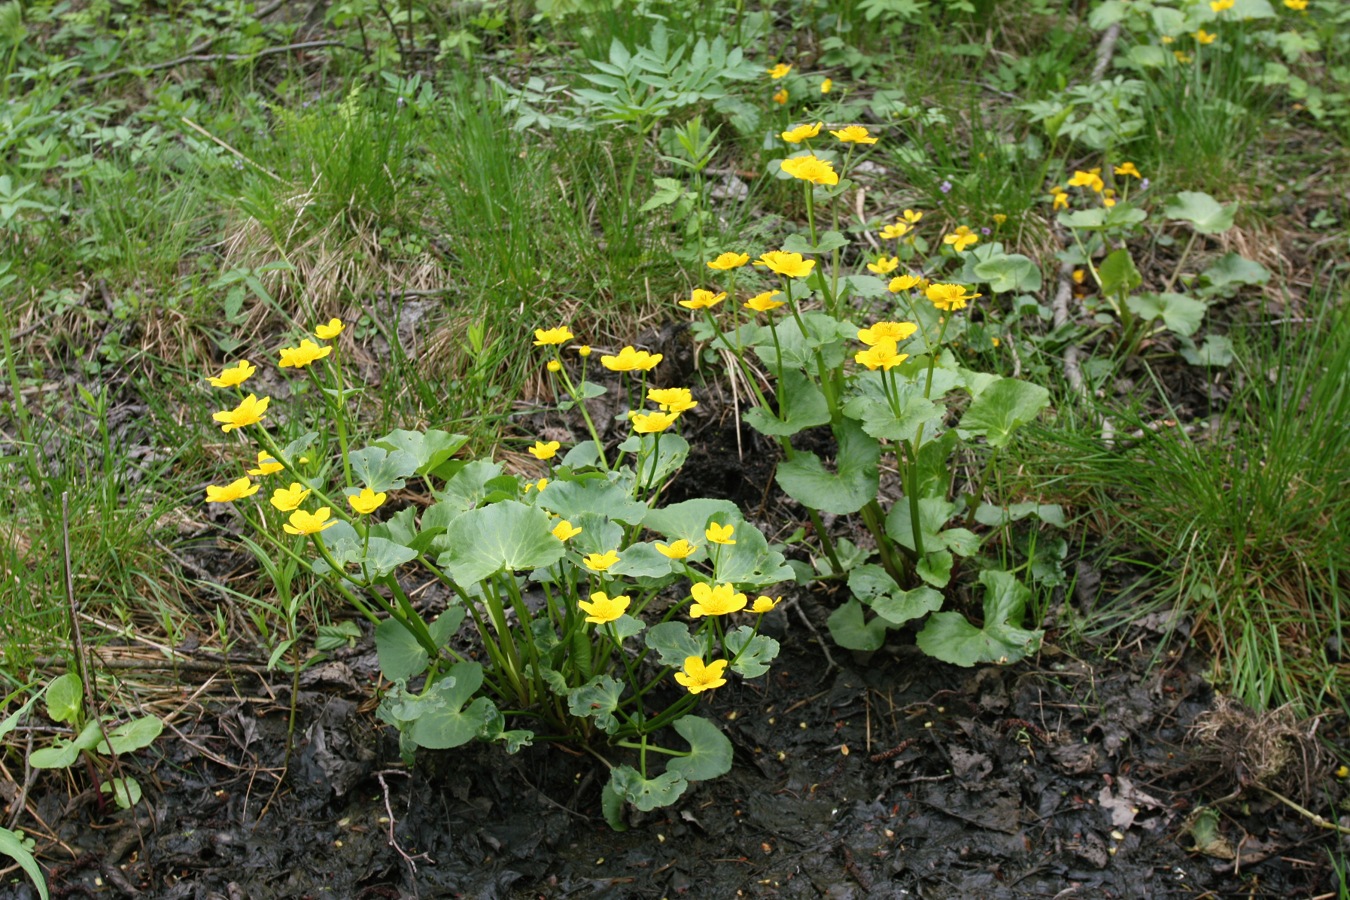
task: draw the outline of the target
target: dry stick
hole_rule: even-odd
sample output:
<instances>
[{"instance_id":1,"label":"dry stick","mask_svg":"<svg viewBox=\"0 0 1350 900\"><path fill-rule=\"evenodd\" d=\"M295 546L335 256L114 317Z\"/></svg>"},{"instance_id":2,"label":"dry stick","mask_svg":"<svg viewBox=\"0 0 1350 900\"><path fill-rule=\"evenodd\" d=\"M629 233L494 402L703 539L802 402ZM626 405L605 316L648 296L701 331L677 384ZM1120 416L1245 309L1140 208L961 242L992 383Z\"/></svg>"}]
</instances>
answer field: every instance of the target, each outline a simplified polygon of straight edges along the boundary
<instances>
[{"instance_id":1,"label":"dry stick","mask_svg":"<svg viewBox=\"0 0 1350 900\"><path fill-rule=\"evenodd\" d=\"M423 859L433 866L437 863L425 852L410 856L397 841L395 833L396 820L391 807L389 789L384 779L384 775L401 775L405 777L411 777L410 773L402 770L394 769L387 769L374 773L382 787L384 803L388 817L388 845L394 848L397 852L410 867L414 875L417 870L416 859Z\"/></svg>"}]
</instances>

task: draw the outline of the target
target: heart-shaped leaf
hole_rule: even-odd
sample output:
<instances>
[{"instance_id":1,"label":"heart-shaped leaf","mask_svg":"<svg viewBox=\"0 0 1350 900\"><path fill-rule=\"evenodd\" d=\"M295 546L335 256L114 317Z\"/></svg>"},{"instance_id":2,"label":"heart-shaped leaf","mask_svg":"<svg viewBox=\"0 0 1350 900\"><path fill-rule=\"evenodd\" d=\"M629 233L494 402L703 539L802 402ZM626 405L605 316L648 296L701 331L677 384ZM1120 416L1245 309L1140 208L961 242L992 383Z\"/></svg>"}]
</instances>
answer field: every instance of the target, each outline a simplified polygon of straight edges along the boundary
<instances>
[{"instance_id":1,"label":"heart-shaped leaf","mask_svg":"<svg viewBox=\"0 0 1350 900\"><path fill-rule=\"evenodd\" d=\"M1208 194L1202 192L1184 191L1179 193L1166 204L1165 213L1168 218L1181 220L1189 222L1196 232L1203 234L1222 234L1233 226L1237 203L1221 204Z\"/></svg>"},{"instance_id":2,"label":"heart-shaped leaf","mask_svg":"<svg viewBox=\"0 0 1350 900\"><path fill-rule=\"evenodd\" d=\"M778 641L764 635L756 634L750 626L742 625L735 630L727 633L725 640L727 651L732 657L731 670L736 672L747 678L753 678L765 674L769 669L769 664L777 657L780 648Z\"/></svg>"},{"instance_id":3,"label":"heart-shaped leaf","mask_svg":"<svg viewBox=\"0 0 1350 900\"><path fill-rule=\"evenodd\" d=\"M417 459L410 453L404 450L396 450L391 452L380 446L372 446L348 454L353 474L357 479L376 493L399 489L405 486L405 479L415 474L417 470Z\"/></svg>"},{"instance_id":4,"label":"heart-shaped leaf","mask_svg":"<svg viewBox=\"0 0 1350 900\"><path fill-rule=\"evenodd\" d=\"M466 512L453 520L442 537L448 549L439 555L437 562L461 585L472 584L500 571L513 571L548 566L560 559L564 552L563 543L552 534L550 519L543 510L511 500Z\"/></svg>"},{"instance_id":5,"label":"heart-shaped leaf","mask_svg":"<svg viewBox=\"0 0 1350 900\"><path fill-rule=\"evenodd\" d=\"M718 777L730 771L733 757L733 744L713 721L697 716L685 715L673 723L673 729L691 745L688 756L672 757L667 764L667 770L677 772L688 781L706 780Z\"/></svg>"},{"instance_id":6,"label":"heart-shaped leaf","mask_svg":"<svg viewBox=\"0 0 1350 900\"><path fill-rule=\"evenodd\" d=\"M1198 330L1207 309L1206 303L1177 293L1155 293L1145 292L1125 298L1126 306L1134 313L1148 322L1160 318L1166 328L1176 334L1188 337Z\"/></svg>"},{"instance_id":7,"label":"heart-shaped leaf","mask_svg":"<svg viewBox=\"0 0 1350 900\"><path fill-rule=\"evenodd\" d=\"M423 432L404 430L399 429L377 440L375 444L390 451L404 451L415 460L415 474L425 475L450 458L469 441L468 436L449 433L434 429Z\"/></svg>"},{"instance_id":8,"label":"heart-shaped leaf","mask_svg":"<svg viewBox=\"0 0 1350 900\"><path fill-rule=\"evenodd\" d=\"M825 396L810 378L796 369L788 369L783 372L783 379L778 385L777 396L779 408L778 416L773 415L769 410L758 406L748 409L743 416L744 421L762 434L776 437L793 435L807 428L827 424L831 418Z\"/></svg>"},{"instance_id":9,"label":"heart-shaped leaf","mask_svg":"<svg viewBox=\"0 0 1350 900\"><path fill-rule=\"evenodd\" d=\"M1031 592L1010 573L996 570L985 570L980 575L980 581L986 588L983 626L977 628L958 612L934 613L917 637L918 646L927 654L939 660L962 666L993 662L1001 663L1014 662L1039 649L1043 632L1023 629L1020 625Z\"/></svg>"},{"instance_id":10,"label":"heart-shaped leaf","mask_svg":"<svg viewBox=\"0 0 1350 900\"><path fill-rule=\"evenodd\" d=\"M779 484L790 497L819 511L840 514L854 513L876 496L878 485L878 465L881 451L878 441L864 432L860 424L850 419L845 419L836 430L839 445L835 472L828 471L816 455L808 451L800 451L779 466L776 478Z\"/></svg>"},{"instance_id":11,"label":"heart-shaped leaf","mask_svg":"<svg viewBox=\"0 0 1350 900\"><path fill-rule=\"evenodd\" d=\"M1049 391L1042 386L1011 378L1003 378L988 387L975 398L961 420L958 429L962 437L984 436L989 445L996 448L1006 445L1017 428L1035 419L1038 414L1049 405Z\"/></svg>"},{"instance_id":12,"label":"heart-shaped leaf","mask_svg":"<svg viewBox=\"0 0 1350 900\"><path fill-rule=\"evenodd\" d=\"M865 623L863 607L855 598L850 598L846 603L832 612L828 618L827 623L832 639L841 647L852 650L871 651L878 649L883 645L888 626L886 621L880 618L875 618Z\"/></svg>"}]
</instances>

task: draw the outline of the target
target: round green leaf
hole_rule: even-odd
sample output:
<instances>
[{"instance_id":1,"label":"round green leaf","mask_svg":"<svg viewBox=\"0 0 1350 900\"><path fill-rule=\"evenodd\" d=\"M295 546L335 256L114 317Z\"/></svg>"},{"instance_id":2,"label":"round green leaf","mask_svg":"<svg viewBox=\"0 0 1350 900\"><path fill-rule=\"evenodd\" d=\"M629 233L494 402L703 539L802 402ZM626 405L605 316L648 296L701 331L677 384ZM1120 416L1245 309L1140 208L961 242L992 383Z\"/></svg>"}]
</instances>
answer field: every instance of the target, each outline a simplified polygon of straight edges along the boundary
<instances>
[{"instance_id":1,"label":"round green leaf","mask_svg":"<svg viewBox=\"0 0 1350 900\"><path fill-rule=\"evenodd\" d=\"M686 715L675 721L673 727L690 745L689 755L671 758L667 765L667 771L677 772L689 781L707 780L721 776L730 770L732 763L733 747L730 741L717 725L708 719L691 715Z\"/></svg>"},{"instance_id":2,"label":"round green leaf","mask_svg":"<svg viewBox=\"0 0 1350 900\"><path fill-rule=\"evenodd\" d=\"M466 512L452 521L441 539L449 549L438 557L438 565L446 568L451 576L462 585L472 584L503 570L511 571L549 566L564 555L563 543L552 534L549 516L542 510L511 500Z\"/></svg>"}]
</instances>

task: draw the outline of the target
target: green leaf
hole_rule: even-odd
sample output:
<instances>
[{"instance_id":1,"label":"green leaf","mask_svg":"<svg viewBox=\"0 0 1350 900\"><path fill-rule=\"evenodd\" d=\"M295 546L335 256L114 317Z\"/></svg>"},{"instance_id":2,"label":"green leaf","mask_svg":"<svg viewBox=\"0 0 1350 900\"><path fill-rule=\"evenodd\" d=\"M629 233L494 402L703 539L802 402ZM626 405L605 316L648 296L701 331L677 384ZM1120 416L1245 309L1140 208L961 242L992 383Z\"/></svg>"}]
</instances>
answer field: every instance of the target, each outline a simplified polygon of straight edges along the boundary
<instances>
[{"instance_id":1,"label":"green leaf","mask_svg":"<svg viewBox=\"0 0 1350 900\"><path fill-rule=\"evenodd\" d=\"M1049 391L1041 386L1010 378L1004 378L994 383L974 399L959 423L958 430L963 438L974 436L984 436L989 445L996 448L1006 445L1017 428L1035 419L1039 412L1049 406Z\"/></svg>"},{"instance_id":2,"label":"green leaf","mask_svg":"<svg viewBox=\"0 0 1350 900\"><path fill-rule=\"evenodd\" d=\"M645 435L633 434L619 445L619 450L635 454L634 468L640 464L640 471L637 476L644 488L650 489L659 484L683 465L689 453L689 443L676 433L665 433L660 435L649 434ZM657 457L654 463L651 457L654 451Z\"/></svg>"},{"instance_id":3,"label":"green leaf","mask_svg":"<svg viewBox=\"0 0 1350 900\"><path fill-rule=\"evenodd\" d=\"M102 739L101 723L95 718L87 722L78 736L73 741L57 737L52 746L33 751L29 757L29 762L34 768L49 769L57 769L68 768L78 760L81 751L93 749Z\"/></svg>"},{"instance_id":4,"label":"green leaf","mask_svg":"<svg viewBox=\"0 0 1350 900\"><path fill-rule=\"evenodd\" d=\"M819 236L819 243L815 245L810 244L808 236L800 233L790 235L783 241L782 251L810 255L821 255L849 245L847 238L839 232L831 230L825 232Z\"/></svg>"},{"instance_id":5,"label":"green leaf","mask_svg":"<svg viewBox=\"0 0 1350 900\"><path fill-rule=\"evenodd\" d=\"M1101 280L1102 293L1113 295L1121 291L1128 292L1135 290L1142 284L1142 276L1136 266L1128 249L1122 248L1111 252L1102 263L1098 270Z\"/></svg>"},{"instance_id":6,"label":"green leaf","mask_svg":"<svg viewBox=\"0 0 1350 900\"><path fill-rule=\"evenodd\" d=\"M599 451L594 441L588 440L576 445L565 454L561 462L562 466L574 469L582 469L597 465L599 458Z\"/></svg>"},{"instance_id":7,"label":"green leaf","mask_svg":"<svg viewBox=\"0 0 1350 900\"><path fill-rule=\"evenodd\" d=\"M1161 319L1166 328L1176 334L1188 337L1198 329L1208 308L1205 303L1177 293L1157 293L1145 292L1125 298L1126 307L1146 321Z\"/></svg>"},{"instance_id":8,"label":"green leaf","mask_svg":"<svg viewBox=\"0 0 1350 900\"><path fill-rule=\"evenodd\" d=\"M608 570L610 574L626 576L632 578L660 578L670 574L674 570L673 561L661 554L652 543L635 543L620 552L620 561ZM610 549L615 545L611 544Z\"/></svg>"},{"instance_id":9,"label":"green leaf","mask_svg":"<svg viewBox=\"0 0 1350 900\"><path fill-rule=\"evenodd\" d=\"M955 505L942 497L921 497L918 502L921 534L925 551L936 550L941 543L937 536L955 511ZM908 499L894 503L886 518L885 529L888 536L904 547L912 551L918 549L915 545L911 509Z\"/></svg>"},{"instance_id":10,"label":"green leaf","mask_svg":"<svg viewBox=\"0 0 1350 900\"><path fill-rule=\"evenodd\" d=\"M738 507L726 499L696 498L660 508L651 510L644 519L644 527L664 537L664 544L683 539L699 547L699 551L690 560L705 559L707 541L704 533L710 521L739 526L743 517Z\"/></svg>"},{"instance_id":11,"label":"green leaf","mask_svg":"<svg viewBox=\"0 0 1350 900\"><path fill-rule=\"evenodd\" d=\"M663 178L658 178L653 181L657 188L656 193L642 205L639 212L646 212L678 202L687 192L683 183L677 179Z\"/></svg>"},{"instance_id":12,"label":"green leaf","mask_svg":"<svg viewBox=\"0 0 1350 900\"><path fill-rule=\"evenodd\" d=\"M994 293L1002 293L1015 290L1025 293L1039 291L1042 283L1041 271L1034 261L1023 255L1004 252L999 242L977 246L965 262L971 277L967 277L964 271L960 281L987 283Z\"/></svg>"},{"instance_id":13,"label":"green leaf","mask_svg":"<svg viewBox=\"0 0 1350 900\"><path fill-rule=\"evenodd\" d=\"M1225 336L1209 334L1205 337L1204 344L1198 347L1187 337L1181 337L1181 354L1190 364L1200 366L1222 367L1230 365L1235 358L1231 341Z\"/></svg>"},{"instance_id":14,"label":"green leaf","mask_svg":"<svg viewBox=\"0 0 1350 900\"><path fill-rule=\"evenodd\" d=\"M438 526L446 528L457 513L473 509L483 502L488 492L487 484L502 473L501 464L486 460L475 460L466 464L448 480L441 491L435 495L439 503L430 508L423 518L423 527ZM444 512L439 514L429 523L427 519L432 510L445 503Z\"/></svg>"},{"instance_id":15,"label":"green leaf","mask_svg":"<svg viewBox=\"0 0 1350 900\"><path fill-rule=\"evenodd\" d=\"M612 771L610 778L602 792L602 812L607 822L613 830L619 832L626 831L628 826L624 823L622 814L625 800L625 795L623 790L615 785L615 779Z\"/></svg>"},{"instance_id":16,"label":"green leaf","mask_svg":"<svg viewBox=\"0 0 1350 900\"><path fill-rule=\"evenodd\" d=\"M688 787L688 782L680 772L669 768L662 774L651 779L644 779L638 771L627 765L622 765L611 769L610 777L611 789L641 811L648 811L674 803Z\"/></svg>"},{"instance_id":17,"label":"green leaf","mask_svg":"<svg viewBox=\"0 0 1350 900\"><path fill-rule=\"evenodd\" d=\"M944 599L942 594L930 587L921 586L910 591L896 590L877 597L871 604L871 609L881 619L894 628L941 608Z\"/></svg>"},{"instance_id":18,"label":"green leaf","mask_svg":"<svg viewBox=\"0 0 1350 900\"><path fill-rule=\"evenodd\" d=\"M131 753L151 745L162 734L163 722L157 717L148 716L129 720L107 733L106 738L97 744L96 752L105 755L121 755Z\"/></svg>"},{"instance_id":19,"label":"green leaf","mask_svg":"<svg viewBox=\"0 0 1350 900\"><path fill-rule=\"evenodd\" d=\"M744 421L762 434L773 437L790 436L808 428L829 423L831 418L825 396L810 378L796 369L786 369L777 389L779 416L775 417L768 409L756 406L749 409L743 414Z\"/></svg>"},{"instance_id":20,"label":"green leaf","mask_svg":"<svg viewBox=\"0 0 1350 900\"><path fill-rule=\"evenodd\" d=\"M703 657L705 650L701 642L696 639L684 622L671 621L654 625L647 630L645 641L647 646L658 654L660 665L681 668L688 657L693 656Z\"/></svg>"},{"instance_id":21,"label":"green leaf","mask_svg":"<svg viewBox=\"0 0 1350 900\"><path fill-rule=\"evenodd\" d=\"M320 535L334 560L345 568L348 574L367 583L386 576L402 565L416 558L417 551L393 541L373 536L363 541L348 524L346 531L334 526ZM315 574L322 575L331 570L326 561L320 558L312 561L311 566ZM348 571L347 566L355 566L356 572Z\"/></svg>"},{"instance_id":22,"label":"green leaf","mask_svg":"<svg viewBox=\"0 0 1350 900\"><path fill-rule=\"evenodd\" d=\"M437 468L440 464L449 459L469 441L468 436L449 433L435 429L422 432L399 429L375 441L375 445L391 451L403 451L415 460L415 475L425 475Z\"/></svg>"},{"instance_id":23,"label":"green leaf","mask_svg":"<svg viewBox=\"0 0 1350 900\"><path fill-rule=\"evenodd\" d=\"M430 663L427 652L408 629L393 618L382 620L376 627L374 637L378 660L382 674L391 681L407 681L421 674ZM463 606L456 605L449 608L427 627L438 646L443 646L458 629L467 613Z\"/></svg>"},{"instance_id":24,"label":"green leaf","mask_svg":"<svg viewBox=\"0 0 1350 900\"><path fill-rule=\"evenodd\" d=\"M843 276L840 280L840 293L868 299L875 299L888 296L887 282L873 275L865 274Z\"/></svg>"},{"instance_id":25,"label":"green leaf","mask_svg":"<svg viewBox=\"0 0 1350 900\"><path fill-rule=\"evenodd\" d=\"M567 696L570 714L579 718L594 717L598 727L610 733L620 724L613 714L619 704L624 685L606 674L596 676L586 683L570 690Z\"/></svg>"},{"instance_id":26,"label":"green leaf","mask_svg":"<svg viewBox=\"0 0 1350 900\"><path fill-rule=\"evenodd\" d=\"M628 491L603 477L588 475L569 479L555 478L539 496L535 503L576 525L583 513L593 513L630 526L640 524L648 511L647 505L633 500ZM663 436L664 443L671 436Z\"/></svg>"},{"instance_id":27,"label":"green leaf","mask_svg":"<svg viewBox=\"0 0 1350 900\"><path fill-rule=\"evenodd\" d=\"M860 386L867 385L868 393L850 398L842 407L845 415L860 422L863 430L870 436L879 440L912 441L917 436L919 428L942 419L945 409L924 397L922 388L916 385L903 383L896 384L899 415L884 396L878 396L880 381L869 377L876 373L868 373L859 377Z\"/></svg>"},{"instance_id":28,"label":"green leaf","mask_svg":"<svg viewBox=\"0 0 1350 900\"><path fill-rule=\"evenodd\" d=\"M551 565L564 555L563 543L552 534L549 517L543 510L526 506L516 501L506 501L466 512L453 520L442 537L449 549L438 557L437 562L461 585L471 584L503 570L512 571Z\"/></svg>"},{"instance_id":29,"label":"green leaf","mask_svg":"<svg viewBox=\"0 0 1350 900\"><path fill-rule=\"evenodd\" d=\"M617 641L620 642L641 632L645 627L645 622L631 615L625 614L617 619L603 626L607 634Z\"/></svg>"},{"instance_id":30,"label":"green leaf","mask_svg":"<svg viewBox=\"0 0 1350 900\"><path fill-rule=\"evenodd\" d=\"M21 833L0 827L0 853L13 859L25 872L33 882L42 900L49 900L50 896L43 873L31 851L29 844L23 837Z\"/></svg>"},{"instance_id":31,"label":"green leaf","mask_svg":"<svg viewBox=\"0 0 1350 900\"><path fill-rule=\"evenodd\" d=\"M1062 508L1053 504L1039 504L1033 501L1029 501L1005 507L983 502L975 511L975 521L990 527L999 527L1022 519L1029 515L1034 515L1043 522L1061 528L1067 527Z\"/></svg>"},{"instance_id":32,"label":"green leaf","mask_svg":"<svg viewBox=\"0 0 1350 900\"><path fill-rule=\"evenodd\" d=\"M795 500L820 511L841 514L856 512L877 495L880 444L864 432L860 424L846 418L837 428L839 447L834 474L829 472L815 454L808 451L800 451L778 467L776 480L786 493Z\"/></svg>"},{"instance_id":33,"label":"green leaf","mask_svg":"<svg viewBox=\"0 0 1350 900\"><path fill-rule=\"evenodd\" d=\"M1058 222L1065 227L1089 230L1100 228L1104 225L1106 213L1104 208L1089 208L1091 209L1060 212L1057 217Z\"/></svg>"},{"instance_id":34,"label":"green leaf","mask_svg":"<svg viewBox=\"0 0 1350 900\"><path fill-rule=\"evenodd\" d=\"M755 634L751 626L741 625L734 631L728 632L725 639L727 651L734 660L730 666L731 670L747 678L754 678L764 674L769 670L769 665L778 655L780 649L778 641L764 635Z\"/></svg>"},{"instance_id":35,"label":"green leaf","mask_svg":"<svg viewBox=\"0 0 1350 900\"><path fill-rule=\"evenodd\" d=\"M828 618L827 623L832 639L841 647L852 650L871 651L878 649L883 645L888 625L884 619L875 618L870 622L864 622L863 606L854 598L850 598L846 603L833 611Z\"/></svg>"},{"instance_id":36,"label":"green leaf","mask_svg":"<svg viewBox=\"0 0 1350 900\"><path fill-rule=\"evenodd\" d=\"M733 756L733 744L713 721L697 716L686 715L672 723L674 730L690 744L689 755L671 758L667 764L667 770L677 772L688 781L708 780L726 774L731 768Z\"/></svg>"},{"instance_id":37,"label":"green leaf","mask_svg":"<svg viewBox=\"0 0 1350 900\"><path fill-rule=\"evenodd\" d=\"M466 708L466 704L482 684L482 667L476 662L462 662L451 667L442 678L419 695L410 693L397 684L387 692L378 709L379 718L407 733L416 745L432 749L447 749L461 745L475 738L500 715L487 697L478 698Z\"/></svg>"},{"instance_id":38,"label":"green leaf","mask_svg":"<svg viewBox=\"0 0 1350 900\"><path fill-rule=\"evenodd\" d=\"M1262 285L1269 281L1272 273L1259 263L1249 260L1234 252L1230 252L1222 257L1202 273L1202 278L1209 284L1205 292L1225 296L1232 296L1238 287L1246 285Z\"/></svg>"},{"instance_id":39,"label":"green leaf","mask_svg":"<svg viewBox=\"0 0 1350 900\"><path fill-rule=\"evenodd\" d=\"M141 800L142 794L141 786L135 778L130 777L111 779L99 786L103 794L112 794L119 808L124 809L129 809Z\"/></svg>"},{"instance_id":40,"label":"green leaf","mask_svg":"<svg viewBox=\"0 0 1350 900\"><path fill-rule=\"evenodd\" d=\"M82 709L83 699L83 684L76 672L67 672L53 679L47 688L46 697L48 716L54 721L60 723L71 723L76 722Z\"/></svg>"},{"instance_id":41,"label":"green leaf","mask_svg":"<svg viewBox=\"0 0 1350 900\"><path fill-rule=\"evenodd\" d=\"M828 371L841 365L846 353L846 341L856 336L856 329L823 313L804 313L801 318L807 329L805 334L794 318L785 318L776 326L778 345L760 343L754 346L754 351L772 372L779 371L779 352L781 348L781 367L815 371L820 361Z\"/></svg>"},{"instance_id":42,"label":"green leaf","mask_svg":"<svg viewBox=\"0 0 1350 900\"><path fill-rule=\"evenodd\" d=\"M1165 213L1168 218L1190 222L1196 232L1203 234L1222 234L1233 226L1237 203L1221 204L1208 194L1202 192L1184 191L1179 193L1166 204Z\"/></svg>"},{"instance_id":43,"label":"green leaf","mask_svg":"<svg viewBox=\"0 0 1350 900\"><path fill-rule=\"evenodd\" d=\"M927 654L937 659L957 665L970 667L979 663L1012 663L1039 649L1043 632L1025 630L1019 626L1031 594L1010 572L986 570L980 574L980 581L986 588L983 627L977 628L958 612L934 613L917 637L918 646Z\"/></svg>"},{"instance_id":44,"label":"green leaf","mask_svg":"<svg viewBox=\"0 0 1350 900\"><path fill-rule=\"evenodd\" d=\"M348 454L354 476L374 492L384 492L404 488L406 479L417 472L417 458L405 450L388 451L382 447L373 446Z\"/></svg>"},{"instance_id":45,"label":"green leaf","mask_svg":"<svg viewBox=\"0 0 1350 900\"><path fill-rule=\"evenodd\" d=\"M953 558L951 553L945 550L928 551L916 564L915 570L922 580L933 586L939 588L945 587L949 583L953 564Z\"/></svg>"}]
</instances>

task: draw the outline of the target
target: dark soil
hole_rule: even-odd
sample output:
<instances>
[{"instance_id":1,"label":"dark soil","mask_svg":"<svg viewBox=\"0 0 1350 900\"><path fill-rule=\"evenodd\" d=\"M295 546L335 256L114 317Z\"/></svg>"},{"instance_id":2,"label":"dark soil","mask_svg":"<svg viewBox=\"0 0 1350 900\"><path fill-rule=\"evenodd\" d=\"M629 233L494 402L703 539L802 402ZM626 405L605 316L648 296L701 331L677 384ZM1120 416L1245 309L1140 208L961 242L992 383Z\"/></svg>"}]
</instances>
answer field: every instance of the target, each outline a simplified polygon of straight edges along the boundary
<instances>
[{"instance_id":1,"label":"dark soil","mask_svg":"<svg viewBox=\"0 0 1350 900\"><path fill-rule=\"evenodd\" d=\"M1188 729L1215 699L1187 657L1169 653L1151 667L1152 648L1139 639L1110 659L1086 661L1047 648L1037 664L964 670L937 664L908 647L831 667L800 619L777 611L769 621L785 652L766 679L726 686L700 712L722 720L737 752L730 775L693 786L675 807L634 817L627 833L611 832L598 810L603 771L593 759L552 746L529 747L513 758L488 745L421 755L412 772L401 768L392 739L376 725L359 683L375 663L368 649L312 673L301 693L295 757L279 789L287 719L285 686L276 684L256 692L278 702L235 704L164 739L134 762L150 801L134 813L100 814L88 796L69 801L64 783L40 782L38 811L80 858L49 848L53 895L185 898L420 897L1059 897L1312 897L1335 890L1327 858L1337 839L1259 792L1223 806L1218 828L1238 858L1220 858L1187 851L1194 842L1183 824L1197 807L1231 792L1231 771L1187 738ZM1325 811L1346 793L1335 786L1312 801ZM6 897L36 896L21 886L0 891ZM413 864L389 844L391 816L394 836Z\"/></svg>"}]
</instances>

